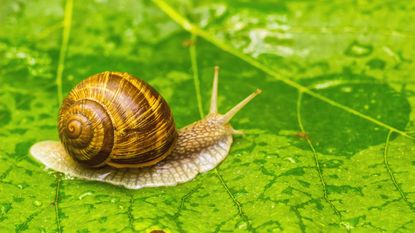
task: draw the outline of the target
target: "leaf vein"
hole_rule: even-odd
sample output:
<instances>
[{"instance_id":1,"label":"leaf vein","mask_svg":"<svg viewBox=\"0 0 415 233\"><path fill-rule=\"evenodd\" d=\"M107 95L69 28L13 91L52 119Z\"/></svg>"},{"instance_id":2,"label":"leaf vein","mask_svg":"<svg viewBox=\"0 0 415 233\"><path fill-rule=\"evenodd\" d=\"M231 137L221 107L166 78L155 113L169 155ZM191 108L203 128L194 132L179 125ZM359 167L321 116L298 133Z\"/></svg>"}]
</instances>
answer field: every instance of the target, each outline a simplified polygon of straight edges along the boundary
<instances>
[{"instance_id":1,"label":"leaf vein","mask_svg":"<svg viewBox=\"0 0 415 233\"><path fill-rule=\"evenodd\" d=\"M290 210L294 213L297 218L299 222L298 223L300 227L300 229L302 233L306 232L305 224L303 220L303 218L297 208L293 206L290 206Z\"/></svg>"},{"instance_id":2,"label":"leaf vein","mask_svg":"<svg viewBox=\"0 0 415 233\"><path fill-rule=\"evenodd\" d=\"M329 199L326 187L326 185L321 169L320 164L316 150L313 145L311 141L307 136L306 138L304 138L309 146L313 154L315 165L316 170L317 170L321 185L322 185L323 192L323 196L324 200L328 203L338 217L341 219L342 216L340 212ZM302 124L301 108L302 92L300 91L298 92L297 105L297 118L300 130L304 133L306 132L303 123Z\"/></svg>"},{"instance_id":3,"label":"leaf vein","mask_svg":"<svg viewBox=\"0 0 415 233\"><path fill-rule=\"evenodd\" d=\"M413 212L415 212L415 209L409 201L406 196L402 189L399 185L397 181L389 164L387 157L389 151L390 143L390 138L393 132L393 131L390 130L387 135L384 150L384 154L383 152L384 158L384 164L387 171L389 175L390 179L404 201L408 206L411 210Z\"/></svg>"},{"instance_id":4,"label":"leaf vein","mask_svg":"<svg viewBox=\"0 0 415 233\"><path fill-rule=\"evenodd\" d=\"M24 231L28 229L28 225L33 221L35 217L42 213L48 207L45 207L41 209L32 213L21 223L16 225L15 232L18 233Z\"/></svg>"},{"instance_id":5,"label":"leaf vein","mask_svg":"<svg viewBox=\"0 0 415 233\"><path fill-rule=\"evenodd\" d=\"M174 216L175 216L177 219L184 206L184 203L197 191L200 187L200 183L199 185L192 189L190 191L183 195L180 201L180 204Z\"/></svg>"},{"instance_id":6,"label":"leaf vein","mask_svg":"<svg viewBox=\"0 0 415 233\"><path fill-rule=\"evenodd\" d=\"M232 193L229 188L222 176L220 174L218 170L218 169L215 168L213 171L218 178L221 184L226 191L233 202L236 206L238 210L238 214L241 218L243 221L247 223L248 230L253 231L255 230L252 227L248 218L244 212L242 208L242 205L236 198Z\"/></svg>"},{"instance_id":7,"label":"leaf vein","mask_svg":"<svg viewBox=\"0 0 415 233\"><path fill-rule=\"evenodd\" d=\"M134 217L132 213L133 210L132 210L134 202L134 197L132 193L129 193L129 204L127 210L127 214L129 222L128 226L131 230L133 232L137 232L134 227Z\"/></svg>"},{"instance_id":8,"label":"leaf vein","mask_svg":"<svg viewBox=\"0 0 415 233\"><path fill-rule=\"evenodd\" d=\"M60 211L59 206L59 197L61 185L62 180L60 174L57 174L55 183L56 181L55 195L54 202L53 202L55 209L55 218L57 230L58 233L61 233L62 231L59 214Z\"/></svg>"}]
</instances>

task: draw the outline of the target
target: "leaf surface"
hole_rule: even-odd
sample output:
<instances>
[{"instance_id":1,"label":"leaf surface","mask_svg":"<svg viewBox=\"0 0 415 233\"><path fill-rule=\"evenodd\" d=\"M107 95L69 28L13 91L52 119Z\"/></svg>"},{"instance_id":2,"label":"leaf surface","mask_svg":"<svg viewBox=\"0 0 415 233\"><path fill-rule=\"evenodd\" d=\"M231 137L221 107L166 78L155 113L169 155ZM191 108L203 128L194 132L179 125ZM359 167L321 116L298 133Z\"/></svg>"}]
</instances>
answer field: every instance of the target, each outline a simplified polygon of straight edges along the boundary
<instances>
[{"instance_id":1,"label":"leaf surface","mask_svg":"<svg viewBox=\"0 0 415 233\"><path fill-rule=\"evenodd\" d=\"M413 123L414 85L414 4L402 1L360 1L356 2L334 1L259 1L253 2L213 1L124 1L120 3L101 1L7 1L0 6L0 182L0 232L150 232L155 229L170 232L349 232L412 232L415 228L415 172ZM237 136L229 156L217 169L198 176L194 181L172 187L131 190L102 183L73 179L45 169L28 154L29 147L39 140L58 139L56 124L60 95L64 96L79 82L90 75L107 70L129 72L149 82L163 95L171 107L179 128L200 118L208 109L214 65L220 65L219 108L222 113L258 87L264 92L232 120L234 128L246 130L246 136Z\"/></svg>"}]
</instances>

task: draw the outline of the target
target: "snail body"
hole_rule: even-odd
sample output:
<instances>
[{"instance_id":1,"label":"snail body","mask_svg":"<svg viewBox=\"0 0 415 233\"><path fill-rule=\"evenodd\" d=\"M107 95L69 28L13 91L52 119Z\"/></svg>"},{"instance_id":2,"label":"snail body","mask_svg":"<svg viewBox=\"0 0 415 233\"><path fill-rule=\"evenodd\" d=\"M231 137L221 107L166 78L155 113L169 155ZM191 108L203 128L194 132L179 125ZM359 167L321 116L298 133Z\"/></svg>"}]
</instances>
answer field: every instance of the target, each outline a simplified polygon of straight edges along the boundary
<instances>
[{"instance_id":1,"label":"snail body","mask_svg":"<svg viewBox=\"0 0 415 233\"><path fill-rule=\"evenodd\" d=\"M53 141L45 141L37 143L30 149L31 154L48 168L76 177L84 179L101 181L134 189L146 187L169 186L174 185L192 180L199 173L208 171L216 167L227 155L230 149L233 134L240 134L241 132L233 129L229 122L236 113L261 91L257 90L225 114L218 114L217 109L218 68L216 66L211 102L210 113L203 119L195 122L181 129L177 130L169 107L161 95L145 82L126 73L112 72L105 72L94 75L78 84L69 94L64 101L59 113L58 128L61 142Z\"/></svg>"}]
</instances>

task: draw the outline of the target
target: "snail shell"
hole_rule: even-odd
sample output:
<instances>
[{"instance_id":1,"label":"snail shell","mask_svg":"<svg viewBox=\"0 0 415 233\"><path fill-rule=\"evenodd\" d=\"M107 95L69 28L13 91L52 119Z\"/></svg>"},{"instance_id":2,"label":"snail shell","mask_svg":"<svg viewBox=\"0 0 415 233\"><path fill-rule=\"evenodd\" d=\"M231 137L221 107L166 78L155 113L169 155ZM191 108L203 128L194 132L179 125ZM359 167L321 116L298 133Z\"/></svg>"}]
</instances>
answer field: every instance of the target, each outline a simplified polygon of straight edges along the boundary
<instances>
[{"instance_id":1,"label":"snail shell","mask_svg":"<svg viewBox=\"0 0 415 233\"><path fill-rule=\"evenodd\" d=\"M42 163L48 168L79 178L100 181L135 189L146 187L171 186L192 180L199 173L208 171L216 167L227 155L230 149L233 134L241 134L241 131L234 130L229 122L236 113L262 91L258 89L226 113L222 115L217 112L218 67L215 67L215 74L211 101L210 112L204 119L195 122L179 130L176 130L171 112L166 102L154 89L143 81L135 78L127 73L106 72L95 75L83 81L68 95L62 106L58 125L61 141L47 141L39 142L32 146L30 151L34 158Z\"/></svg>"},{"instance_id":2,"label":"snail shell","mask_svg":"<svg viewBox=\"0 0 415 233\"><path fill-rule=\"evenodd\" d=\"M106 165L119 168L130 167L140 167L153 165L171 154L178 137L172 115L168 105L161 95L145 82L126 73L112 72L104 72L92 76L83 81L74 88L65 99L59 113L58 127L60 139L68 153L75 160L84 166L95 167Z\"/></svg>"}]
</instances>

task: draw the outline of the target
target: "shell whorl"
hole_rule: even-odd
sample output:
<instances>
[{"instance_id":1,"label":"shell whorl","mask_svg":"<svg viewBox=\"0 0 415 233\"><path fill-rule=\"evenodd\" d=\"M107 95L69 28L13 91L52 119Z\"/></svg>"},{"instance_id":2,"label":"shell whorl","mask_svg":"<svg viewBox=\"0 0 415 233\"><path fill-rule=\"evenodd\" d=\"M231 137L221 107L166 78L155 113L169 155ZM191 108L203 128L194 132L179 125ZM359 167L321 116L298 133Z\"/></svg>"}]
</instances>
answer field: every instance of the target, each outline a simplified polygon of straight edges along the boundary
<instances>
[{"instance_id":1,"label":"shell whorl","mask_svg":"<svg viewBox=\"0 0 415 233\"><path fill-rule=\"evenodd\" d=\"M68 152L72 157L74 159L84 165L91 167L96 167L104 165L109 160L114 141L114 131L111 119L103 106L99 103L95 101L87 99L83 99L73 103L65 112L63 117L60 117L59 124L59 135Z\"/></svg>"},{"instance_id":2,"label":"shell whorl","mask_svg":"<svg viewBox=\"0 0 415 233\"><path fill-rule=\"evenodd\" d=\"M97 167L107 164L114 167L140 167L152 165L163 159L171 153L177 141L177 134L172 114L165 100L148 84L126 73L110 72L104 72L92 76L78 84L65 99L60 111L58 124L60 137L67 151L75 160L88 167Z\"/></svg>"}]
</instances>

